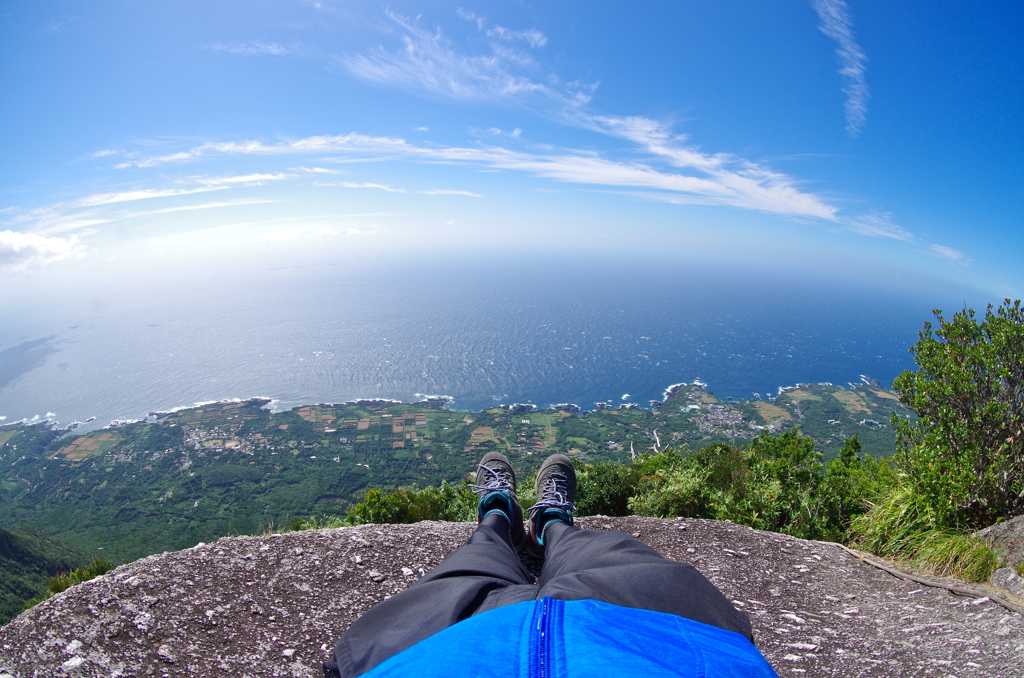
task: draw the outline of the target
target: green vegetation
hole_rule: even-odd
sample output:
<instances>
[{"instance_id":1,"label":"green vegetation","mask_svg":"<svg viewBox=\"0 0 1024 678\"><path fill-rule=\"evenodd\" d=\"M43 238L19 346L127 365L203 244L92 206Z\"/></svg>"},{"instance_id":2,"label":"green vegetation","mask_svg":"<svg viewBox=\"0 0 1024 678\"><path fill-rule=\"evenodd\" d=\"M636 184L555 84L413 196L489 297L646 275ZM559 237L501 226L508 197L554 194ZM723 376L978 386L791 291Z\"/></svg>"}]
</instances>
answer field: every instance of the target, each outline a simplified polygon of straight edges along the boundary
<instances>
[{"instance_id":1,"label":"green vegetation","mask_svg":"<svg viewBox=\"0 0 1024 678\"><path fill-rule=\"evenodd\" d=\"M91 562L83 568L76 569L68 573L58 572L48 580L45 594L32 599L23 604L23 609L27 609L42 601L75 585L88 581L113 569L116 565L95 555Z\"/></svg>"},{"instance_id":2,"label":"green vegetation","mask_svg":"<svg viewBox=\"0 0 1024 678\"><path fill-rule=\"evenodd\" d=\"M982 321L978 323L972 310L958 312L949 322L936 310L937 330L927 323L912 351L919 366L918 372L903 372L895 382L902 397L921 417L915 425L896 418L900 454L895 461L920 494L924 495L940 523L954 527L979 528L993 523L999 518L1024 512L1024 313L1019 302L1006 301L997 310L989 306Z\"/></svg>"},{"instance_id":3,"label":"green vegetation","mask_svg":"<svg viewBox=\"0 0 1024 678\"><path fill-rule=\"evenodd\" d=\"M860 455L856 437L850 439L839 457L824 466L812 440L792 430L775 437L763 434L744 447L718 443L691 453L684 449L644 455L631 464L574 461L578 478L577 515L640 515L656 517L682 516L729 520L760 529L778 531L809 539L838 539L844 537L852 519L868 510L864 498L892 473L888 465ZM346 523L402 523L423 520L473 520L477 498L465 484L460 487L445 484L440 488L407 488L393 492L369 491L348 513ZM525 508L533 503L533 476L519 481L519 501Z\"/></svg>"},{"instance_id":4,"label":"green vegetation","mask_svg":"<svg viewBox=\"0 0 1024 678\"><path fill-rule=\"evenodd\" d=\"M883 457L894 452L895 431L861 424L868 410L877 421L900 409L894 394L865 385L850 389L824 385L802 385L799 391L814 397L813 406L787 392L772 403L727 403L697 385L676 388L659 409L603 409L589 413L567 409L533 410L530 406L496 407L477 413L449 411L440 401L406 404L384 401L312 405L274 414L263 409L268 401L221 403L178 411L138 423L69 436L44 426L0 426L0 524L11 528L25 519L87 554L102 546L110 559L130 560L164 550L175 550L230 534L262 533L275 526L289 526L293 518L312 515L340 519L372 488L385 491L460 482L486 450L499 449L528 470L553 451L563 451L587 464L587 473L622 475L621 463L653 450L686 446L693 450L718 443L745 444L765 431L781 432L800 424L801 431L816 430L815 445L827 460L835 456L845 440L856 433L866 451ZM608 496L579 499L598 512L625 512L628 495L610 488Z\"/></svg>"},{"instance_id":5,"label":"green vegetation","mask_svg":"<svg viewBox=\"0 0 1024 678\"><path fill-rule=\"evenodd\" d=\"M801 383L768 400L725 402L698 384L676 385L653 410L629 407L580 412L571 407L536 410L529 406L501 406L475 413L448 411L440 400L406 404L386 400L312 405L272 414L263 400L216 404L157 415L143 422L71 436L42 425L0 425L0 525L10 528L25 520L83 553L102 548L110 559L128 560L229 535L372 522L410 522L424 519L472 520L476 499L465 483L485 450L501 449L521 472L520 502L533 504L531 472L552 452L567 452L577 465L579 514L713 517L802 537L842 541L932 571L983 580L997 559L969 533L998 520L1024 513L1024 315L1019 302L1007 302L978 321L971 310L926 325L912 351L920 369L900 375L892 392L873 382L848 387ZM6 603L40 594L46 577L80 562L43 560L24 582L3 588Z\"/></svg>"},{"instance_id":6,"label":"green vegetation","mask_svg":"<svg viewBox=\"0 0 1024 678\"><path fill-rule=\"evenodd\" d=\"M0 624L5 623L21 611L25 600L42 595L46 589L47 580L61 570L66 571L85 561L87 557L52 539L29 523L23 523L17 531L0 528Z\"/></svg>"},{"instance_id":7,"label":"green vegetation","mask_svg":"<svg viewBox=\"0 0 1024 678\"><path fill-rule=\"evenodd\" d=\"M914 417L890 402L892 429L898 433L898 454L888 460L865 454L859 435L847 436L831 461L815 449L822 436L811 437L796 428L764 430L747 443L713 441L693 451L683 445L640 456L628 464L576 461L579 483L579 515L595 514L699 517L721 519L804 538L842 541L920 569L972 581L986 581L999 564L998 556L971 532L1024 512L1024 313L1019 302L1006 301L998 308L989 307L980 323L968 309L947 320L936 310L937 329L927 322L912 350L920 369L902 373L895 384L899 399L920 417ZM673 422L639 410L598 411L588 418L607 430L595 432L575 417L562 427L572 432L562 445L608 443L616 426L649 427L657 421L663 438L679 440L696 430L742 439L737 410L752 408L766 420L820 423L823 414L828 426L841 426L840 407L866 416L878 410L878 400L891 401L896 397L877 388L839 390L818 385L800 385L771 403L746 403L732 410L695 386L673 393L661 410L701 412L694 417ZM421 518L439 518L452 508L432 505L438 491L408 489L399 494L369 493L350 515L402 515L401 506L419 506ZM869 419L869 430L877 434L885 425ZM528 506L531 499L521 488L521 503ZM1017 573L1024 573L1024 563L1015 563ZM717 429L708 429L709 419L717 422Z\"/></svg>"},{"instance_id":8,"label":"green vegetation","mask_svg":"<svg viewBox=\"0 0 1024 678\"><path fill-rule=\"evenodd\" d=\"M958 312L948 322L938 310L934 312L938 328L927 322L912 350L920 369L901 373L894 384L903 401L921 416L914 424L894 415L893 424L898 433L898 453L893 459L898 472L875 500L870 511L854 524L853 535L862 546L881 555L898 558L931 570L975 580L986 580L997 564L995 557L970 532L1024 512L1024 314L1019 301L1006 300L999 308L988 307L980 323L971 309Z\"/></svg>"},{"instance_id":9,"label":"green vegetation","mask_svg":"<svg viewBox=\"0 0 1024 678\"><path fill-rule=\"evenodd\" d=\"M347 524L384 523L411 523L423 520L466 521L475 520L477 516L477 497L465 483L457 486L444 483L439 487L429 487L422 489L403 489L387 493L374 489L367 492L362 500L351 508L346 517Z\"/></svg>"}]
</instances>

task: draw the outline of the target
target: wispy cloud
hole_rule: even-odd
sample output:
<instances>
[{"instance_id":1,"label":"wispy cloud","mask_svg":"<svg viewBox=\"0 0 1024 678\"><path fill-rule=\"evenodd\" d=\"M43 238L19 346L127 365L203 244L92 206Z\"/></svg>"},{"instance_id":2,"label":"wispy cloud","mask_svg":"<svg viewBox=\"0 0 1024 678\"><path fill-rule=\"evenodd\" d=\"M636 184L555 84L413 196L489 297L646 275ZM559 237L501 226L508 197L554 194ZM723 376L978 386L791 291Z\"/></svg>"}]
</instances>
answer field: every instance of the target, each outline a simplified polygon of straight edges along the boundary
<instances>
[{"instance_id":1,"label":"wispy cloud","mask_svg":"<svg viewBox=\"0 0 1024 678\"><path fill-rule=\"evenodd\" d=\"M390 15L400 32L403 49L389 50L381 47L372 53L346 57L341 61L356 77L391 86L427 92L461 101L486 101L532 106L535 111L569 124L628 141L650 154L655 163L623 163L578 152L529 154L497 148L471 149L417 149L413 152L423 157L432 154L509 169L516 169L558 181L663 190L687 195L685 201L732 206L786 215L833 219L836 209L801 188L797 180L757 163L725 154L708 154L687 143L684 136L675 135L664 123L641 116L601 116L586 110L592 86L563 84L552 74L534 77L541 69L529 54L492 43L489 54L473 56L461 53L439 32L428 32L409 21ZM499 41L529 40L529 31L517 32L502 27L486 30L483 17L463 10L459 15ZM538 30L531 43L540 45L547 40ZM670 165L670 171L657 167L658 163Z\"/></svg>"},{"instance_id":2,"label":"wispy cloud","mask_svg":"<svg viewBox=\"0 0 1024 678\"><path fill-rule=\"evenodd\" d=\"M351 155L370 154L378 156L390 147L396 152L402 153L409 147L403 139L369 136L352 133L345 135L322 135L302 138L275 144L268 144L255 140L236 142L208 142L184 151L128 161L115 165L115 169L152 167L160 165L185 163L205 156L216 155L276 155L302 153L333 152L344 152Z\"/></svg>"},{"instance_id":3,"label":"wispy cloud","mask_svg":"<svg viewBox=\"0 0 1024 678\"><path fill-rule=\"evenodd\" d=\"M207 187L176 189L142 189L129 191L93 194L75 201L73 205L77 207L87 207L96 206L147 199L179 196L211 191L226 188L226 186L207 186Z\"/></svg>"},{"instance_id":4,"label":"wispy cloud","mask_svg":"<svg viewBox=\"0 0 1024 678\"><path fill-rule=\"evenodd\" d=\"M819 28L823 33L837 43L836 53L840 63L840 73L844 82L843 91L846 96L844 108L847 125L846 130L852 136L857 137L865 126L869 91L865 78L867 57L855 39L852 20L846 0L812 0L812 5L820 19Z\"/></svg>"},{"instance_id":5,"label":"wispy cloud","mask_svg":"<svg viewBox=\"0 0 1024 678\"><path fill-rule=\"evenodd\" d=\"M967 266L971 261L964 252L946 246L934 244L931 244L926 247L934 255L953 262L960 263Z\"/></svg>"},{"instance_id":6,"label":"wispy cloud","mask_svg":"<svg viewBox=\"0 0 1024 678\"><path fill-rule=\"evenodd\" d=\"M343 171L334 169L317 167L297 167L288 169L294 172L300 172L310 174L327 174L331 175L336 174L343 174Z\"/></svg>"},{"instance_id":7,"label":"wispy cloud","mask_svg":"<svg viewBox=\"0 0 1024 678\"><path fill-rule=\"evenodd\" d=\"M650 163L625 163L601 157L591 152L570 150L529 152L513 150L497 146L453 147L418 145L394 137L373 137L355 134L311 137L268 144L257 140L221 143L207 143L182 152L134 161L133 166L148 167L214 155L262 155L332 153L341 158L352 155L364 158L404 158L422 162L474 164L494 169L514 170L561 182L620 188L654 189L686 196L686 202L737 207L782 215L833 220L837 210L812 193L803 190L797 180L750 161L725 154L708 155L681 143L682 137L672 136L664 125L642 118L594 118L591 124L604 126L605 131L630 140L652 155L652 160L669 163L671 170L662 169ZM372 183L348 182L339 185L350 188L375 188L399 192L403 190Z\"/></svg>"},{"instance_id":8,"label":"wispy cloud","mask_svg":"<svg viewBox=\"0 0 1024 678\"><path fill-rule=\"evenodd\" d=\"M176 206L157 210L153 210L141 212L126 212L111 219L108 221L115 221L150 216L187 211L193 211L229 207L238 207L262 204L270 204L280 202L279 200L261 199L253 199L251 200L239 200L214 202Z\"/></svg>"},{"instance_id":9,"label":"wispy cloud","mask_svg":"<svg viewBox=\"0 0 1024 678\"><path fill-rule=\"evenodd\" d=\"M277 181L291 178L291 176L283 173L251 173L253 174L212 177L191 177L190 180L203 185L210 186L243 185L260 185L265 182L270 181Z\"/></svg>"},{"instance_id":10,"label":"wispy cloud","mask_svg":"<svg viewBox=\"0 0 1024 678\"><path fill-rule=\"evenodd\" d=\"M464 196L478 198L483 198L484 196L473 192L462 190L440 189L433 189L429 190L421 191L418 193L425 195L443 195Z\"/></svg>"},{"instance_id":11,"label":"wispy cloud","mask_svg":"<svg viewBox=\"0 0 1024 678\"><path fill-rule=\"evenodd\" d=\"M340 182L332 185L348 188L359 189L369 188L382 190L388 192L403 193L407 193L406 189L397 188L377 183Z\"/></svg>"},{"instance_id":12,"label":"wispy cloud","mask_svg":"<svg viewBox=\"0 0 1024 678\"><path fill-rule=\"evenodd\" d=\"M287 47L275 42L250 41L242 42L223 43L217 42L207 45L207 49L217 52L237 55L242 56L282 56L288 54L291 50Z\"/></svg>"},{"instance_id":13,"label":"wispy cloud","mask_svg":"<svg viewBox=\"0 0 1024 678\"><path fill-rule=\"evenodd\" d=\"M911 232L894 222L892 214L877 212L843 220L842 223L846 230L873 237L891 238L905 242L913 241L915 237Z\"/></svg>"},{"instance_id":14,"label":"wispy cloud","mask_svg":"<svg viewBox=\"0 0 1024 678\"><path fill-rule=\"evenodd\" d=\"M76 238L46 237L30 233L22 233L4 229L0 234L0 270L23 270L44 266L61 260L84 256L84 252Z\"/></svg>"},{"instance_id":15,"label":"wispy cloud","mask_svg":"<svg viewBox=\"0 0 1024 678\"><path fill-rule=\"evenodd\" d=\"M528 43L531 47L538 48L546 46L548 39L542 32L534 28L518 30L509 29L502 26L496 26L490 29L486 28L486 18L475 13L459 8L455 13L462 19L475 23L478 31L484 32L489 37L509 41L523 41Z\"/></svg>"},{"instance_id":16,"label":"wispy cloud","mask_svg":"<svg viewBox=\"0 0 1024 678\"><path fill-rule=\"evenodd\" d=\"M356 189L376 189L394 193L403 193L407 194L412 193L422 195L444 195L465 196L477 198L482 198L485 196L465 190L441 189L433 189L418 191L411 191L407 189L390 186L378 183L366 182L343 182L327 183L317 182L317 185L324 186L333 186Z\"/></svg>"},{"instance_id":17,"label":"wispy cloud","mask_svg":"<svg viewBox=\"0 0 1024 678\"><path fill-rule=\"evenodd\" d=\"M971 260L964 252L947 246L932 243L924 242L909 230L894 222L892 213L875 212L868 214L851 217L841 217L836 221L842 229L865 236L895 239L934 256L965 266L970 266Z\"/></svg>"},{"instance_id":18,"label":"wispy cloud","mask_svg":"<svg viewBox=\"0 0 1024 678\"><path fill-rule=\"evenodd\" d=\"M416 90L461 101L479 102L484 101L525 104L532 100L565 106L581 105L589 101L592 86L580 83L561 83L551 74L543 74L543 80L536 78L541 68L528 53L509 47L509 40L517 39L539 46L548 40L538 30L510 31L504 28L496 29L489 53L470 55L459 52L441 32L424 30L411 21L389 13L400 34L402 45L401 49L389 49L382 46L367 54L356 54L338 58L338 63L357 78L384 85ZM463 18L472 18L482 27L482 19L471 13L463 13Z\"/></svg>"},{"instance_id":19,"label":"wispy cloud","mask_svg":"<svg viewBox=\"0 0 1024 678\"><path fill-rule=\"evenodd\" d=\"M527 43L534 48L539 48L545 46L548 41L547 37L540 31L536 29L516 30L511 30L497 25L495 28L486 30L486 36L508 41L522 41Z\"/></svg>"},{"instance_id":20,"label":"wispy cloud","mask_svg":"<svg viewBox=\"0 0 1024 678\"><path fill-rule=\"evenodd\" d=\"M458 8L455 13L464 20L472 22L476 24L478 30L483 31L486 24L485 18L475 13L462 8Z\"/></svg>"},{"instance_id":21,"label":"wispy cloud","mask_svg":"<svg viewBox=\"0 0 1024 678\"><path fill-rule=\"evenodd\" d=\"M59 19L51 21L44 25L42 31L48 34L56 34L63 33L68 26L74 23L81 21L81 17L65 15Z\"/></svg>"}]
</instances>

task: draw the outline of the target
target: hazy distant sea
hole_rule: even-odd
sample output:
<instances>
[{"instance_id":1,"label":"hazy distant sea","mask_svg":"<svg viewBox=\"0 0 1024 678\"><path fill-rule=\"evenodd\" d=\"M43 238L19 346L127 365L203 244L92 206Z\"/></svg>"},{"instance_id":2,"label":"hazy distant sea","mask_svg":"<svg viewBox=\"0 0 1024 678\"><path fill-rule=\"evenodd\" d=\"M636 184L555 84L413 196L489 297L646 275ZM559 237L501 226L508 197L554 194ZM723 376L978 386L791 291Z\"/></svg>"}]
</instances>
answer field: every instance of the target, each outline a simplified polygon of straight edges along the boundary
<instances>
[{"instance_id":1,"label":"hazy distant sea","mask_svg":"<svg viewBox=\"0 0 1024 678\"><path fill-rule=\"evenodd\" d=\"M453 395L455 409L474 410L500 403L574 403L591 410L597 401L648 403L672 384L701 378L719 395L744 398L775 393L780 386L809 381L856 382L865 374L887 383L913 363L907 349L935 305L955 306L932 293L896 294L874 287L782 280L764 276L729 277L646 262L587 263L455 260L428 265L385 267L369 263L319 268L268 270L257 276L226 277L203 286L108 290L79 309L36 310L30 317L14 318L0 330L0 412L7 422L51 413L62 423L96 417L93 426L203 401L258 396L273 398L275 408L369 397L411 400L418 394Z\"/></svg>"}]
</instances>

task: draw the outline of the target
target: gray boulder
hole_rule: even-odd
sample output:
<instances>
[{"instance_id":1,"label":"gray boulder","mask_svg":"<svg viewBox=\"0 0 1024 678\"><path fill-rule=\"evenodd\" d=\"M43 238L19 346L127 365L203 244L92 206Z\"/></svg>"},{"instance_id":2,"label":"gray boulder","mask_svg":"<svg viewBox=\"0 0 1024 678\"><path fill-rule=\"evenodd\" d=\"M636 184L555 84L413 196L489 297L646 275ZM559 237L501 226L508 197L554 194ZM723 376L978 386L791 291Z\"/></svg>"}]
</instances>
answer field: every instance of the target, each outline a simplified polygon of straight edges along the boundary
<instances>
[{"instance_id":1,"label":"gray boulder","mask_svg":"<svg viewBox=\"0 0 1024 678\"><path fill-rule=\"evenodd\" d=\"M473 524L426 522L410 525L372 525L259 537L235 537L130 563L41 603L0 628L0 677L278 676L318 678L336 639L354 619L379 601L402 590L469 538ZM1024 675L1024 618L990 601L980 589L975 597L958 597L943 589L907 581L869 565L835 545L802 540L717 521L593 517L579 520L581 527L622 530L636 536L670 558L693 563L751 618L759 648L782 676L891 677L909 676L1015 678Z\"/></svg>"},{"instance_id":2,"label":"gray boulder","mask_svg":"<svg viewBox=\"0 0 1024 678\"><path fill-rule=\"evenodd\" d=\"M1009 565L1015 565L1024 560L1024 516L1019 516L980 530L972 535L981 539L1000 555Z\"/></svg>"}]
</instances>

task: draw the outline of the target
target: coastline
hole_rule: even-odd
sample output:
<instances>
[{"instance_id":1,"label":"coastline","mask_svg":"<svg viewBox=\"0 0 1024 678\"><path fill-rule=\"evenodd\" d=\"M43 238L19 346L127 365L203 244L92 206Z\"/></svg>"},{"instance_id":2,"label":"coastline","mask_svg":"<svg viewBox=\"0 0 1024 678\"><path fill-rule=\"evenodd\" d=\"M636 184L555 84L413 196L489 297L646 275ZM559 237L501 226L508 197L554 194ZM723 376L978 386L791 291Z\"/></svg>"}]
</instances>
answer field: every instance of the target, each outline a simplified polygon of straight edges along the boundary
<instances>
[{"instance_id":1,"label":"coastline","mask_svg":"<svg viewBox=\"0 0 1024 678\"><path fill-rule=\"evenodd\" d=\"M360 397L347 399L337 403L292 400L262 395L205 400L158 410L150 410L142 417L115 417L104 425L93 415L84 421L74 420L63 425L54 412L47 412L45 417L22 418L14 421L5 421L6 417L0 417L0 428L46 424L56 431L86 433L97 430L115 429L137 423L155 423L173 414L207 406L246 402L263 401L260 407L271 413L287 412L303 407L333 404L337 406L358 405L381 406L403 404L470 413L476 413L495 407L521 412L561 410L570 413L587 413L610 409L643 409L657 412L663 404L688 387L696 386L719 397L709 385L698 377L689 382L674 383L664 389L660 400L649 399L649 406L627 401L631 394L623 394L622 402L598 401L589 409L572 402L551 403L544 407L531 403L497 403L485 408L457 407L458 397L444 394L413 394L416 399L408 401L381 397ZM739 398L728 396L721 399L735 405L760 401L771 403L778 397L788 392L813 385L836 386L833 382L805 382L777 387L776 395L754 393L753 397ZM848 386L838 386L838 388L854 388L864 385L885 388L877 380L862 374L859 382L847 382Z\"/></svg>"}]
</instances>

